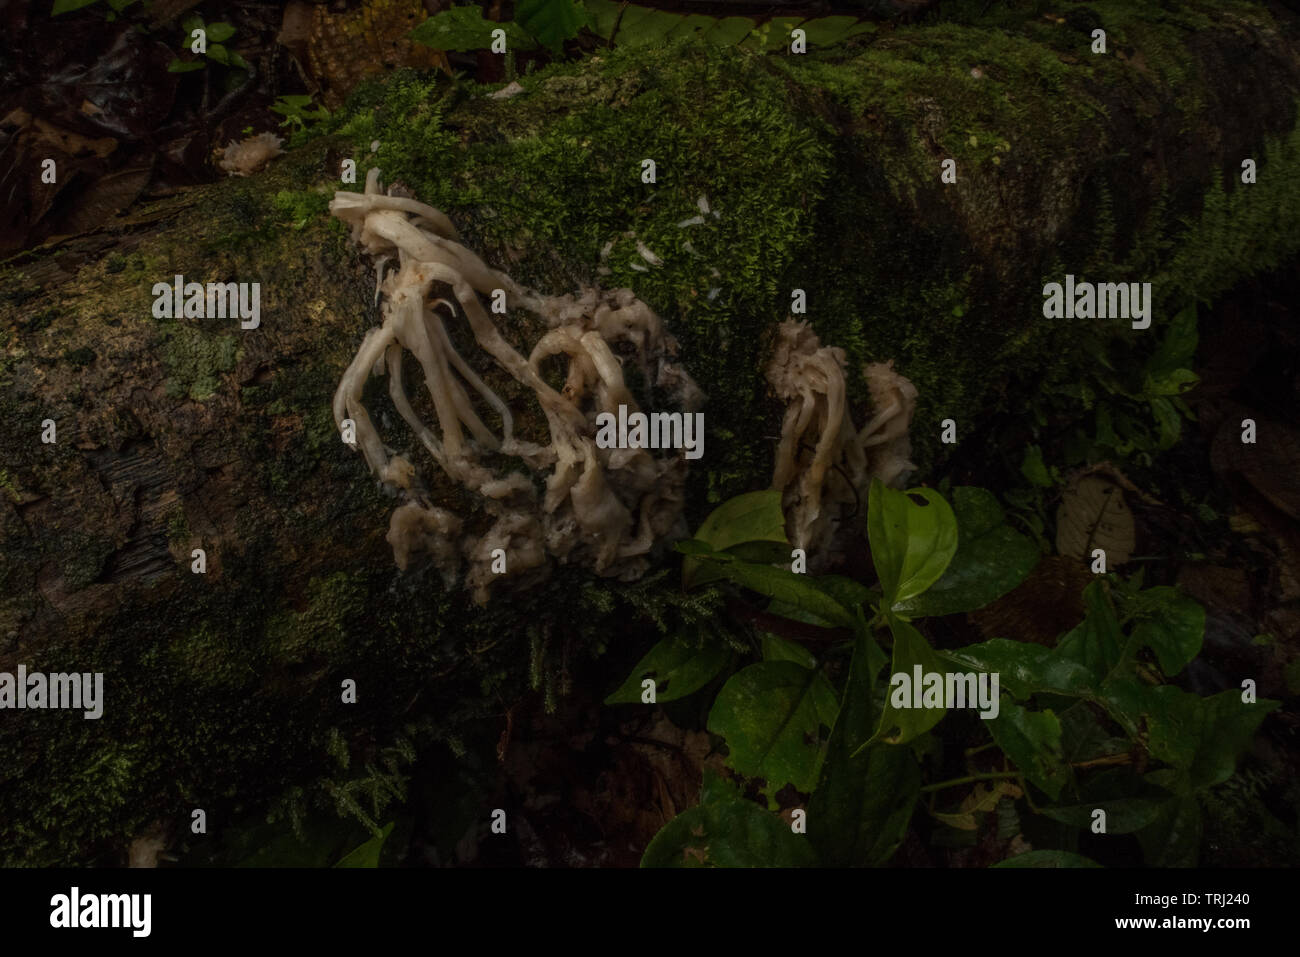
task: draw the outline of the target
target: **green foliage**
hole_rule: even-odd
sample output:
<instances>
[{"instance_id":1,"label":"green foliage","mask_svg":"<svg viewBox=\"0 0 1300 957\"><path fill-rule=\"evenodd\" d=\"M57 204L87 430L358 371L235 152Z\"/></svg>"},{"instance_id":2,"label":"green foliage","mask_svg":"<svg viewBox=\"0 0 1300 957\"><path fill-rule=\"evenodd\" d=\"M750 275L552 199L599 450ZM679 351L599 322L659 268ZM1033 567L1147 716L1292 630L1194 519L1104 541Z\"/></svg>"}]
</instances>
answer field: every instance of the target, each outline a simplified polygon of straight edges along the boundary
<instances>
[{"instance_id":1,"label":"green foliage","mask_svg":"<svg viewBox=\"0 0 1300 957\"><path fill-rule=\"evenodd\" d=\"M836 648L821 656L786 636L764 632L756 637L762 658L728 676L708 716L708 730L724 740L728 768L776 807L776 795L788 787L807 797L807 837L713 776L700 805L671 820L648 847L642 864L741 865L791 861L796 846L818 864L884 865L902 842L923 792L940 795L986 779L1003 781L999 789L963 804L959 815L929 807L935 819L957 827L978 827L975 817L996 810L1015 834L1025 812L1053 822L1062 845L1007 859L999 867L1097 866L1076 852L1071 832L1092 830L1104 810L1107 834L1135 834L1152 866L1195 863L1202 831L1200 794L1228 780L1273 701L1245 702L1236 690L1205 698L1168 684L1199 653L1205 622L1204 609L1175 590L1112 577L1091 582L1084 591L1085 618L1053 647L996 639L954 650L935 650L911 618L977 609L1025 580L1038 558L1032 541L1007 527L999 502L984 489L954 489L955 509L933 488L896 492L876 482L870 490L866 523L879 591L837 576L809 577L778 567L786 544L779 542L779 503L765 492L722 504L680 549L698 576L767 599L766 614L851 634L852 655L838 690L832 679ZM913 679L919 674L988 674L987 687L1002 694L981 716L987 743L967 750L969 776L925 785L917 755L937 750L930 733L945 718L945 704L917 707L906 682L878 686L880 673ZM635 702L642 675L662 672L693 693L723 674L732 656L667 640L651 651L611 700ZM1166 351L1165 368L1183 361L1182 347ZM987 752L996 770L985 770L970 756ZM893 647L887 658L876 639L887 634ZM736 841L759 840L758 851Z\"/></svg>"},{"instance_id":2,"label":"green foliage","mask_svg":"<svg viewBox=\"0 0 1300 957\"><path fill-rule=\"evenodd\" d=\"M184 73L204 69L209 61L227 67L239 69L251 75L254 69L241 55L224 45L235 33L234 27L224 21L206 24L200 15L194 13L182 21L182 46L184 50L192 49L194 30L203 30L205 35L205 50L201 55L204 59L191 60L173 59L168 66L169 72Z\"/></svg>"},{"instance_id":3,"label":"green foliage","mask_svg":"<svg viewBox=\"0 0 1300 957\"><path fill-rule=\"evenodd\" d=\"M321 123L329 119L330 113L323 106L311 107L313 96L309 94L281 95L269 108L274 112L284 117L281 126L291 126L295 131L305 131L310 124Z\"/></svg>"},{"instance_id":4,"label":"green foliage","mask_svg":"<svg viewBox=\"0 0 1300 957\"><path fill-rule=\"evenodd\" d=\"M713 46L744 46L761 51L788 48L793 28L804 29L809 47L828 48L875 30L875 26L848 15L808 19L800 17L776 17L763 22L740 16L718 18L697 14L685 15L609 0L522 0L516 7L514 21L496 22L483 18L483 9L475 4L453 7L435 14L412 31L411 38L431 48L461 52L488 49L494 29L505 30L508 48L534 49L542 47L554 55L562 51L564 42L576 38L584 27L606 42L630 47L655 46L685 38L697 38Z\"/></svg>"},{"instance_id":5,"label":"green foliage","mask_svg":"<svg viewBox=\"0 0 1300 957\"><path fill-rule=\"evenodd\" d=\"M695 867L710 866L733 867L771 867L812 866L817 863L815 854L804 839L793 834L781 819L742 797L735 787L711 770L706 769L700 804L673 819L649 842L642 860L642 867Z\"/></svg>"},{"instance_id":6,"label":"green foliage","mask_svg":"<svg viewBox=\"0 0 1300 957\"><path fill-rule=\"evenodd\" d=\"M958 531L956 519L949 504L932 489L915 489L905 492L889 489L876 479L872 483L869 499L867 523L873 563L881 584L886 607L896 608L899 603L920 595L941 578L957 550Z\"/></svg>"}]
</instances>

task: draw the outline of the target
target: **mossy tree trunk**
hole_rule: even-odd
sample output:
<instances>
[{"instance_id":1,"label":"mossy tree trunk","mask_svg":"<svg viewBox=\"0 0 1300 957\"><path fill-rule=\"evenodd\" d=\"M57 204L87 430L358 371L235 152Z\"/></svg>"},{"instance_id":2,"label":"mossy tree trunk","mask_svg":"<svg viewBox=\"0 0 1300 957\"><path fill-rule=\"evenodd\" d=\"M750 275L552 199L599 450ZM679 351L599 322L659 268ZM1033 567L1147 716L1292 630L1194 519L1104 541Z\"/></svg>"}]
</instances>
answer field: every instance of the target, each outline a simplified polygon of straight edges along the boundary
<instances>
[{"instance_id":1,"label":"mossy tree trunk","mask_svg":"<svg viewBox=\"0 0 1300 957\"><path fill-rule=\"evenodd\" d=\"M1113 0L1053 18L994 11L981 25L941 24L884 31L850 50L785 59L688 47L611 53L520 78L526 93L502 100L406 74L360 92L335 126L251 179L222 181L157 203L98 233L57 242L3 267L3 492L0 514L0 670L105 672L106 713L6 712L0 725L0 861L70 862L118 845L153 819L268 800L289 788L341 781L383 804L383 785L418 746L445 739L455 750L469 721L501 714L532 676L554 692L569 662L652 628L646 609L685 615L670 576L628 586L561 568L541 587L476 609L427 567L398 574L384 536L393 502L339 439L329 410L333 388L375 315L373 269L325 212L344 158L372 164L448 214L487 261L548 292L575 291L582 282L632 286L680 340L685 364L709 394L707 454L690 476L692 526L720 498L766 484L778 414L760 375L768 332L801 287L821 341L847 350L859 409L864 361L893 359L923 397L914 429L923 466L940 465L939 420L953 417L968 436L985 410L1076 368L1087 323L1043 321L1041 286L1071 273L1100 281L1153 281L1156 301L1152 335L1181 303L1206 299L1295 253L1300 235L1299 18L1275 8L1243 3L1146 4ZM261 327L244 332L233 319L153 319L151 287L179 273L189 281L261 282ZM340 704L342 679L358 681L358 704ZM207 574L190 573L191 549L207 550ZM1245 158L1258 162L1258 183L1240 184ZM1108 52L1091 53L1092 30L1107 30ZM956 159L956 184L940 182L942 160ZM655 160L657 183L642 183L642 160ZM57 443L40 442L45 419L56 422ZM647 269L638 240L665 262ZM1148 347L1119 320L1115 333Z\"/></svg>"}]
</instances>

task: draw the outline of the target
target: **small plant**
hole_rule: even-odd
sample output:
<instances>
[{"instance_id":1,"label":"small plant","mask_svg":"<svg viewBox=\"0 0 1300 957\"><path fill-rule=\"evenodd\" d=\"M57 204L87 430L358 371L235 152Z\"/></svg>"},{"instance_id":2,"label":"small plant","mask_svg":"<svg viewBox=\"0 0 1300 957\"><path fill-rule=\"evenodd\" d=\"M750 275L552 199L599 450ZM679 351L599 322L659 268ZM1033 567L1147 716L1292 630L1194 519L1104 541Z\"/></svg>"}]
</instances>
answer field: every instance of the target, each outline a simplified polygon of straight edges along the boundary
<instances>
[{"instance_id":1,"label":"small plant","mask_svg":"<svg viewBox=\"0 0 1300 957\"><path fill-rule=\"evenodd\" d=\"M235 28L228 23L220 22L205 24L201 16L194 14L182 21L183 41L185 48L201 55L201 59L191 60L173 59L168 66L169 72L184 73L204 69L209 61L226 67L236 68L251 74L253 67L236 52L224 45L235 34Z\"/></svg>"},{"instance_id":2,"label":"small plant","mask_svg":"<svg viewBox=\"0 0 1300 957\"><path fill-rule=\"evenodd\" d=\"M295 133L303 131L311 124L329 120L330 114L323 106L311 107L313 96L309 94L281 95L270 108L274 112L284 117L281 126L290 126Z\"/></svg>"},{"instance_id":3,"label":"small plant","mask_svg":"<svg viewBox=\"0 0 1300 957\"><path fill-rule=\"evenodd\" d=\"M879 584L871 587L843 576L806 576L775 565L790 558L778 492L758 492L726 502L683 544L685 587L718 582L767 599L755 648L761 658L728 676L709 713L708 729L723 739L736 783L707 772L700 804L667 823L646 849L642 865L879 865L890 861L920 807L931 816L934 830L973 837L985 815L996 813L1000 835L1032 832L1039 849L1007 858L998 866L1096 866L1077 851L1082 833L1137 834L1148 865L1188 865L1198 857L1202 792L1232 776L1237 758L1275 702L1250 700L1237 690L1202 699L1169 683L1200 651L1204 609L1172 588L1149 588L1112 576L1095 580L1085 591L1086 618L1051 648L999 638L952 650L936 650L915 623L918 619L978 609L1013 588L1031 572L1040 554L1032 540L1008 526L994 495L980 488L957 487L951 505L934 489L891 490L876 482L868 495L867 532ZM637 703L653 687L658 703L683 697L721 677L734 656L710 644L667 639L651 650L606 703ZM981 700L980 740L957 752L934 732L947 713L944 698L918 707L903 689L917 675L976 675L997 701ZM804 796L806 834L771 812L788 786ZM819 654L777 632L783 619L802 635L820 630ZM768 808L744 797L746 780L756 787ZM954 754L963 755L958 774L939 781L925 780L952 771Z\"/></svg>"}]
</instances>

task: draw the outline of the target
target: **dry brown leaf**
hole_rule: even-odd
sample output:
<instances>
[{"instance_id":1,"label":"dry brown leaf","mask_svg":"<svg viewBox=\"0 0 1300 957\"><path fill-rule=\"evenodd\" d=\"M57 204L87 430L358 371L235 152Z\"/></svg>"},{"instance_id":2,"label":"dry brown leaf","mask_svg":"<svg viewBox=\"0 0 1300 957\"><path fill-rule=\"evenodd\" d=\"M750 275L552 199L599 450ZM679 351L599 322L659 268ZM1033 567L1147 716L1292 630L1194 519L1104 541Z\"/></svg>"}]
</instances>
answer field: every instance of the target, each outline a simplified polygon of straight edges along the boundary
<instances>
[{"instance_id":1,"label":"dry brown leaf","mask_svg":"<svg viewBox=\"0 0 1300 957\"><path fill-rule=\"evenodd\" d=\"M1060 635L1074 627L1085 616L1081 593L1093 577L1087 566L1074 559L1057 555L1044 557L1020 586L981 609L970 613L969 617L985 639L1004 638L1053 646Z\"/></svg>"},{"instance_id":2,"label":"dry brown leaf","mask_svg":"<svg viewBox=\"0 0 1300 957\"><path fill-rule=\"evenodd\" d=\"M1057 514L1057 549L1060 554L1078 559L1091 559L1093 549L1104 549L1108 568L1127 562L1134 550L1136 537L1135 523L1120 486L1097 475L1085 475L1078 478L1065 490Z\"/></svg>"}]
</instances>

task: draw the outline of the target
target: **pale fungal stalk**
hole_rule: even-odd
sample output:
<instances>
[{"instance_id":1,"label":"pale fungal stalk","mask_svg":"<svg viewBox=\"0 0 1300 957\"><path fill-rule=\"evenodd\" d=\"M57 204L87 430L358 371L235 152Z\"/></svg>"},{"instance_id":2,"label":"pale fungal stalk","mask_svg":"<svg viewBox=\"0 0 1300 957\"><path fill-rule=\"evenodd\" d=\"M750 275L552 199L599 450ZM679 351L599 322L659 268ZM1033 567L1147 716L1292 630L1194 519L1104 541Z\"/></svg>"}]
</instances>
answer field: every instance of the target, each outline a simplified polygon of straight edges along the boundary
<instances>
[{"instance_id":1,"label":"pale fungal stalk","mask_svg":"<svg viewBox=\"0 0 1300 957\"><path fill-rule=\"evenodd\" d=\"M521 286L462 245L455 227L443 213L412 198L382 193L377 169L370 170L364 193L337 192L330 211L352 227L353 238L377 260L383 324L367 333L336 391L332 408L338 427L351 418L358 447L372 472L401 493L404 502L392 515L388 536L398 566L405 569L418 551L430 554L449 582L456 578L462 558L470 563L466 581L481 604L498 577L544 575L552 559L587 563L602 575L633 579L649 567L645 555L668 533L679 534L686 464L680 452L655 457L643 449L599 449L594 439L597 414L640 407L625 381L617 345L637 363L645 388L654 387L684 413L696 410L705 396L675 359L677 346L656 315L629 290L583 289L579 295L547 296ZM468 530L472 519L432 505L411 461L384 444L362 399L370 375L386 375L392 405L444 474L478 495L492 525L480 534ZM444 322L463 318L477 343L505 373L532 392L548 425L550 441L546 446L516 439L512 410L453 346ZM497 327L485 303L503 295L507 310L524 310L542 318L548 330L525 358ZM419 364L427 401L408 391L402 365L408 352ZM545 382L543 364L553 356L568 364L563 388L558 391ZM528 474L546 471L544 494L540 496ZM412 401L431 408L436 428L423 419ZM488 454L503 466L512 458L518 463L511 471L488 467ZM384 276L384 264L395 260L398 267Z\"/></svg>"},{"instance_id":2,"label":"pale fungal stalk","mask_svg":"<svg viewBox=\"0 0 1300 957\"><path fill-rule=\"evenodd\" d=\"M872 363L864 370L875 414L860 431L855 428L846 404L845 357L842 349L823 346L808 325L793 321L782 322L767 373L768 382L787 406L774 467L772 487L782 491L789 539L795 546L805 549L815 564L824 567L834 562L830 546L838 525L849 510L864 507L871 478L879 478L887 484L901 484L911 470L909 429L918 393L910 381L893 370L892 363Z\"/></svg>"}]
</instances>

